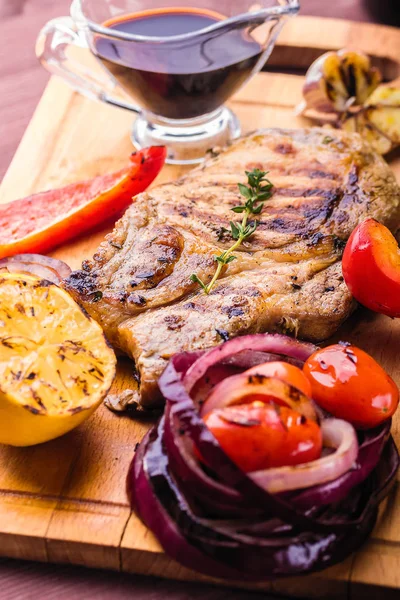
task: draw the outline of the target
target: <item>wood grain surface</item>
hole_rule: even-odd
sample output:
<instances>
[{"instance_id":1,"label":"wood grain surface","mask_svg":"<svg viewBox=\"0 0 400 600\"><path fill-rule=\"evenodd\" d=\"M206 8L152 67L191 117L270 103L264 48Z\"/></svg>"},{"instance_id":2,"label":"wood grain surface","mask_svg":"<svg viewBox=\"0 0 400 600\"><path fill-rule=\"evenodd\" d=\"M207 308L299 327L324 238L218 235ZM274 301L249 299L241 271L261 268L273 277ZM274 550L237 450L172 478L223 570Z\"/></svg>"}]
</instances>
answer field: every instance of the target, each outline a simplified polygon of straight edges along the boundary
<instances>
[{"instance_id":1,"label":"wood grain surface","mask_svg":"<svg viewBox=\"0 0 400 600\"><path fill-rule=\"evenodd\" d=\"M128 510L123 483L135 441L141 437L147 424L115 416L101 408L85 426L59 440L30 450L1 448L0 454L0 551L3 555L48 561L72 563L187 579L198 578L160 554L157 542ZM51 81L0 191L3 203L29 193L117 168L122 165L131 148L128 135L132 117L123 111L92 103L71 92L62 82ZM268 586L269 591L305 597L345 598L350 593L352 598L379 598L385 586L385 598L398 597L399 575L400 514L396 511L397 490L384 510L385 515L372 540L362 551L341 565L311 578L291 579ZM298 126L303 123L293 115L293 107L300 98L301 80L295 75L261 74L241 91L231 104L242 120L244 130L273 125ZM343 46L356 37L359 44L379 57L397 58L396 50L399 46L399 33L394 30L363 28L347 24L298 19L286 31L281 39L281 60L290 58L286 45L295 44L296 55L308 53L310 44L319 48ZM365 314L356 317L347 327L346 335L370 351L396 376L396 340L400 334L396 324L382 317L371 317ZM54 252L76 267L84 257L88 257L104 233L99 232ZM130 363L126 361L121 364L117 386L124 387L130 382ZM159 181L176 176L182 170L170 167L164 171ZM207 597L248 597L216 591L206 593ZM399 160L391 164L400 176ZM374 341L369 335L374 328ZM163 590L171 590L169 582Z\"/></svg>"}]
</instances>

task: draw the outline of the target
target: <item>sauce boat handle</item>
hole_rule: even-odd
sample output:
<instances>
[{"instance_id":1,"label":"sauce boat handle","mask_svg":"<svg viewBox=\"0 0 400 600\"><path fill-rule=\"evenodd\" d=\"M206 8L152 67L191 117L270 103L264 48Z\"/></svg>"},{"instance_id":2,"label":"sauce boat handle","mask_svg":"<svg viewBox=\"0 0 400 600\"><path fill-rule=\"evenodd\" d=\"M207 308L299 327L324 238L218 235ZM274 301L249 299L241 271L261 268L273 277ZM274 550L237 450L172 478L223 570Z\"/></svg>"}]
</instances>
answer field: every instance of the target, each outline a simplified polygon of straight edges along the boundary
<instances>
[{"instance_id":1,"label":"sauce boat handle","mask_svg":"<svg viewBox=\"0 0 400 600\"><path fill-rule=\"evenodd\" d=\"M84 29L79 28L72 18L66 16L51 20L40 31L36 44L36 55L40 62L49 72L62 78L73 88L88 98L98 100L137 113L141 112L139 108L126 100L126 94L107 72L103 70L91 52L86 37Z\"/></svg>"}]
</instances>

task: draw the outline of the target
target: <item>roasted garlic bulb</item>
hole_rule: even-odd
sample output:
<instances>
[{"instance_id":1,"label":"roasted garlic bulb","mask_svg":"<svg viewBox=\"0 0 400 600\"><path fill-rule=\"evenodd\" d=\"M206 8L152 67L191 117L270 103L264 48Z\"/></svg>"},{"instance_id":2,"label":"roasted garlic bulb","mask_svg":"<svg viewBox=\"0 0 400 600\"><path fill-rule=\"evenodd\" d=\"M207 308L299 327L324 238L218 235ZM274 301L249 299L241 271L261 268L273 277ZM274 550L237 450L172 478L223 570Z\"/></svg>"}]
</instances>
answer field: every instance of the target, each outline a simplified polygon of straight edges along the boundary
<instances>
[{"instance_id":1,"label":"roasted garlic bulb","mask_svg":"<svg viewBox=\"0 0 400 600\"><path fill-rule=\"evenodd\" d=\"M311 66L307 72L303 93L306 107L324 113L342 113L352 106L362 105L381 82L381 76L379 70L371 66L370 58L363 53L344 49L337 52L327 52L317 59Z\"/></svg>"},{"instance_id":2,"label":"roasted garlic bulb","mask_svg":"<svg viewBox=\"0 0 400 600\"><path fill-rule=\"evenodd\" d=\"M392 86L380 85L381 77L379 70L371 66L370 59L364 53L347 50L336 52L327 52L313 63L306 74L306 79L303 89L304 101L296 111L321 123L329 123L335 127L340 127L350 132L357 132L363 136L378 153L385 154L400 144L400 89Z\"/></svg>"}]
</instances>

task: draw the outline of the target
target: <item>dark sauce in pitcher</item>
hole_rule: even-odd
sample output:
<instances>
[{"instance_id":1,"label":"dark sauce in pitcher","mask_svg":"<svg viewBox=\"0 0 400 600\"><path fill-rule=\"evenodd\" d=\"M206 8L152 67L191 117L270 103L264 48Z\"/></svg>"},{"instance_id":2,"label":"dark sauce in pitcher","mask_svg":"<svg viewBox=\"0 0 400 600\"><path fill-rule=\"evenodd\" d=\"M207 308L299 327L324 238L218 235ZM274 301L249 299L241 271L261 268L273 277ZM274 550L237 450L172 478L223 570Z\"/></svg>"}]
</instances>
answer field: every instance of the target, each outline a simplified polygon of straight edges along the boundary
<instances>
[{"instance_id":1,"label":"dark sauce in pitcher","mask_svg":"<svg viewBox=\"0 0 400 600\"><path fill-rule=\"evenodd\" d=\"M201 30L223 19L217 12L191 9L171 8L121 16L106 22L104 26L122 32L137 35L166 38L162 43L148 40L144 43L97 35L94 41L94 52L123 88L144 108L162 117L172 119L186 119L200 116L219 108L248 77L260 57L262 48L242 26L227 25L209 33L201 33ZM168 41L169 37L196 31L200 32L193 39L178 41Z\"/></svg>"}]
</instances>

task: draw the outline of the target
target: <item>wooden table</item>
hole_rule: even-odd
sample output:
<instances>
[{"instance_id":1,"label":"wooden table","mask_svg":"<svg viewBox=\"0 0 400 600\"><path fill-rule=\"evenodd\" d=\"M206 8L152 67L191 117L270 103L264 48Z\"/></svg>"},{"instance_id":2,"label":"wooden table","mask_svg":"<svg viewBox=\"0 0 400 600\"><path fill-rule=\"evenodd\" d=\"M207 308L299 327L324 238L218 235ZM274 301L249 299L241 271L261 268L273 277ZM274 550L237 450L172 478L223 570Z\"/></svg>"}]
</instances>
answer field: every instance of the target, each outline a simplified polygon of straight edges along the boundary
<instances>
[{"instance_id":1,"label":"wooden table","mask_svg":"<svg viewBox=\"0 0 400 600\"><path fill-rule=\"evenodd\" d=\"M0 176L4 173L20 139L48 78L46 73L37 62L34 55L34 42L39 28L49 19L68 11L69 0L0 0L0 31L2 43L0 47L0 79L1 83L0 106ZM205 597L209 600L239 600L260 596L246 592L234 592L203 586L129 576L115 573L91 571L76 568L0 560L0 597L8 600L37 598L62 600L66 598L102 599L111 598L118 600L130 597L146 600L156 600L166 597L180 599ZM395 16L387 12L388 2L371 0L336 0L333 4L316 0L303 0L303 13L384 22L395 25Z\"/></svg>"}]
</instances>

